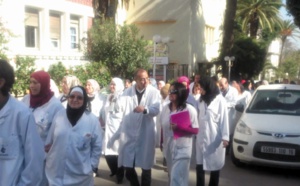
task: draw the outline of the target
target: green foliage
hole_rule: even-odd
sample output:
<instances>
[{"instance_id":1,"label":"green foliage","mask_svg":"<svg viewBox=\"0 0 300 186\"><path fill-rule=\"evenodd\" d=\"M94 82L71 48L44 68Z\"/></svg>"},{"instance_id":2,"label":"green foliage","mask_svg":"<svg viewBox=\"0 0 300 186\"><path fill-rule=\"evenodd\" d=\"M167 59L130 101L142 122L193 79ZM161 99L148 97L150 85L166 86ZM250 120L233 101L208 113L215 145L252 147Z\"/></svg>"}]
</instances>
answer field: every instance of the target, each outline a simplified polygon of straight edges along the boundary
<instances>
[{"instance_id":1,"label":"green foliage","mask_svg":"<svg viewBox=\"0 0 300 186\"><path fill-rule=\"evenodd\" d=\"M147 44L148 42L141 37L139 37L139 31L137 27L133 25L116 26L114 23L106 22L102 24L94 24L94 26L89 32L89 46L86 55L90 60L100 63L107 68L108 73L112 76L117 76L123 78L133 77L131 76L137 68L149 69L150 65L148 62L148 58L150 57L150 53L146 49Z\"/></svg>"},{"instance_id":2,"label":"green foliage","mask_svg":"<svg viewBox=\"0 0 300 186\"><path fill-rule=\"evenodd\" d=\"M59 62L56 64L52 64L49 68L48 73L49 73L51 78L55 81L56 85L60 87L60 83L65 75L66 75L67 70L65 66L61 63L63 62Z\"/></svg>"},{"instance_id":3,"label":"green foliage","mask_svg":"<svg viewBox=\"0 0 300 186\"><path fill-rule=\"evenodd\" d=\"M99 84L102 87L107 86L111 79L111 77L109 73L105 67L100 63L92 62L94 63L88 63L84 65L76 66L69 70L70 74L73 74L78 77L82 85L85 86L87 80L90 79L95 79Z\"/></svg>"},{"instance_id":4,"label":"green foliage","mask_svg":"<svg viewBox=\"0 0 300 186\"><path fill-rule=\"evenodd\" d=\"M234 46L232 50L235 57L235 59L234 63L232 67L232 76L231 74L232 79L237 79L241 77L250 79L259 74L262 70L263 69L266 55L266 47L267 47L265 43L257 41L254 39L246 37L242 38L240 38L235 41Z\"/></svg>"},{"instance_id":5,"label":"green foliage","mask_svg":"<svg viewBox=\"0 0 300 186\"><path fill-rule=\"evenodd\" d=\"M300 1L298 0L286 0L286 6L288 11L294 18L294 22L299 28L300 26Z\"/></svg>"},{"instance_id":6,"label":"green foliage","mask_svg":"<svg viewBox=\"0 0 300 186\"><path fill-rule=\"evenodd\" d=\"M16 65L15 74L16 82L13 87L12 90L12 91L16 98L17 97L21 95L21 96L26 94L28 92L25 92L29 89L30 79L30 74L34 72L35 70L34 65L35 67L35 62L34 64L35 59L34 58L26 57L25 58L21 57L17 57L16 61Z\"/></svg>"},{"instance_id":7,"label":"green foliage","mask_svg":"<svg viewBox=\"0 0 300 186\"><path fill-rule=\"evenodd\" d=\"M263 29L267 28L268 29L272 32L274 31L274 26L276 25L280 25L281 22L281 18L279 16L279 9L282 5L281 0L238 0L237 13L237 18L241 24L242 25L242 29L247 35L249 32L251 37L256 38L258 29L260 28Z\"/></svg>"},{"instance_id":8,"label":"green foliage","mask_svg":"<svg viewBox=\"0 0 300 186\"><path fill-rule=\"evenodd\" d=\"M5 56L5 51L9 50L8 49L6 46L6 45L9 41L10 37L14 36L13 35L11 31L6 28L1 19L1 16L0 18L0 59L7 59L6 54Z\"/></svg>"},{"instance_id":9,"label":"green foliage","mask_svg":"<svg viewBox=\"0 0 300 186\"><path fill-rule=\"evenodd\" d=\"M300 53L299 49L298 51L291 51L283 61L281 65L279 67L277 73L278 78L285 78L286 76L286 74L287 72L290 79L294 79L298 78L298 77L300 70Z\"/></svg>"}]
</instances>

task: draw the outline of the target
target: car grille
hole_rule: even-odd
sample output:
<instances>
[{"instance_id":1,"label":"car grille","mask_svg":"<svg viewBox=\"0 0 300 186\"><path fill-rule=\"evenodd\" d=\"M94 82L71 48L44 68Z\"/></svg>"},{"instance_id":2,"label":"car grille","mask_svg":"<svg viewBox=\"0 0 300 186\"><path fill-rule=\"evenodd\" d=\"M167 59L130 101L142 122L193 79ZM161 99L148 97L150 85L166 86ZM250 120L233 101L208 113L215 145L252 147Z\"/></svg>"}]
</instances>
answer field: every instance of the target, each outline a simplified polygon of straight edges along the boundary
<instances>
[{"instance_id":1,"label":"car grille","mask_svg":"<svg viewBox=\"0 0 300 186\"><path fill-rule=\"evenodd\" d=\"M293 162L300 162L300 145L291 144L285 143L281 143L263 142L257 142L254 147L253 151L253 155L254 157L264 159L276 161ZM295 149L295 155L293 156L288 155L276 154L262 153L261 151L261 147L263 146L274 147L278 148L282 148Z\"/></svg>"}]
</instances>

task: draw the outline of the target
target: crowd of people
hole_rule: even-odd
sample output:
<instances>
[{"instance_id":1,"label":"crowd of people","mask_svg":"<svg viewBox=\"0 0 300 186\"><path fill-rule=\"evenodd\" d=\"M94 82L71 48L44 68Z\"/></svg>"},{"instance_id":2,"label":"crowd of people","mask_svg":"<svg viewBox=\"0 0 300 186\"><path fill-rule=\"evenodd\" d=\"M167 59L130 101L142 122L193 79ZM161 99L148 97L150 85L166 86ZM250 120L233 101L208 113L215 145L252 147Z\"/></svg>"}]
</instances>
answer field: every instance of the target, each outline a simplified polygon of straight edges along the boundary
<instances>
[{"instance_id":1,"label":"crowd of people","mask_svg":"<svg viewBox=\"0 0 300 186\"><path fill-rule=\"evenodd\" d=\"M84 87L75 75L67 75L61 80L62 92L59 96L55 90L49 74L42 70L34 72L30 75L29 93L20 102L9 93L15 81L13 68L5 60L0 60L0 185L35 185L40 186L77 185L94 186L94 176L98 174L99 158L103 155L111 172L110 176L115 178L117 184L123 183L124 176L132 186L151 186L151 169L155 163L155 148L160 147L164 156L170 185L177 186L188 185L190 164L192 158L196 159L196 170L197 186L205 186L205 171L210 171L209 186L218 185L220 172L225 162L225 157L230 148L230 144L235 126L241 114L235 110L235 104L247 105L251 98L253 84L248 81L236 81L228 82L226 78L219 79L208 77L200 77L198 73L191 84L188 77L182 76L170 84L163 81L156 82L145 69L137 69L134 75L134 82L116 77L112 78L109 85L109 91L107 95L100 94L100 85L96 80L92 79L87 80ZM141 168L142 172L140 182L135 168Z\"/></svg>"}]
</instances>

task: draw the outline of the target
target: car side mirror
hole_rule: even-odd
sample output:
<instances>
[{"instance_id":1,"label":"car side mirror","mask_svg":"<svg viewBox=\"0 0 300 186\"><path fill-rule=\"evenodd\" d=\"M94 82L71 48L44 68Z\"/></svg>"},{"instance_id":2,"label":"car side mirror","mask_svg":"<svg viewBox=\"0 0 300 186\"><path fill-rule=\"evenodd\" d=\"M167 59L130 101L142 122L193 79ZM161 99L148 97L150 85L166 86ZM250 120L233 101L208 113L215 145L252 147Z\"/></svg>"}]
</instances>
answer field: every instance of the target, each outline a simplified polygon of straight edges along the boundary
<instances>
[{"instance_id":1,"label":"car side mirror","mask_svg":"<svg viewBox=\"0 0 300 186\"><path fill-rule=\"evenodd\" d=\"M238 112L243 112L244 110L244 105L242 104L238 104L236 105L235 106L235 110L240 111Z\"/></svg>"}]
</instances>

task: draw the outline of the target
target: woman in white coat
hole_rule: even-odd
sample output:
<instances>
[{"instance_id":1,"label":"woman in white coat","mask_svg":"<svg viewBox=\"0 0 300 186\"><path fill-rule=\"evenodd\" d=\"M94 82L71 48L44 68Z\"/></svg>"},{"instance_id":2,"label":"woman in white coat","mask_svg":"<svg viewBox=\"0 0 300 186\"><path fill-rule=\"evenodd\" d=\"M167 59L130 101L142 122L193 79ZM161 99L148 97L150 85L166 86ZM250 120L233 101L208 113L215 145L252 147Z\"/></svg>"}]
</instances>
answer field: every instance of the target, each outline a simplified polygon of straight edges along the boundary
<instances>
[{"instance_id":1,"label":"woman in white coat","mask_svg":"<svg viewBox=\"0 0 300 186\"><path fill-rule=\"evenodd\" d=\"M65 76L64 76L61 83L62 89L62 94L58 97L60 101L64 107L65 109L67 106L67 97L71 88L75 86L81 85L80 81L76 76L72 75L67 75Z\"/></svg>"},{"instance_id":2,"label":"woman in white coat","mask_svg":"<svg viewBox=\"0 0 300 186\"><path fill-rule=\"evenodd\" d=\"M103 119L102 114L101 112L104 105L105 100L103 96L101 95L100 94L100 86L96 80L92 79L88 79L86 83L85 89L87 93L89 101L90 101L91 105L91 112L98 118L101 125L104 128L105 125Z\"/></svg>"},{"instance_id":3,"label":"woman in white coat","mask_svg":"<svg viewBox=\"0 0 300 186\"><path fill-rule=\"evenodd\" d=\"M32 111L36 122L38 131L44 143L47 137L48 133L51 126L52 122L54 116L58 111L63 109L63 107L59 100L56 98L50 88L50 76L47 72L43 71L36 71L30 75L30 94L25 96L22 100Z\"/></svg>"},{"instance_id":4,"label":"woman in white coat","mask_svg":"<svg viewBox=\"0 0 300 186\"><path fill-rule=\"evenodd\" d=\"M209 186L217 186L219 182L219 175L220 171L224 165L225 161L225 149L228 145L229 138L229 134L228 113L226 100L224 98L220 93L215 81L210 78L201 78L200 82L201 90L201 95L199 107L199 132L196 139L196 158L197 164L196 168L197 178L197 186L204 186L205 182L205 171L210 171L210 177Z\"/></svg>"},{"instance_id":5,"label":"woman in white coat","mask_svg":"<svg viewBox=\"0 0 300 186\"><path fill-rule=\"evenodd\" d=\"M93 172L97 174L99 160L102 148L102 135L98 119L86 109L89 104L87 95L83 87L79 86L75 86L70 91L68 98L68 102L67 109L59 112L55 117L47 139L45 149L48 153L46 159L46 174L50 186L94 186Z\"/></svg>"},{"instance_id":6,"label":"woman in white coat","mask_svg":"<svg viewBox=\"0 0 300 186\"><path fill-rule=\"evenodd\" d=\"M123 92L124 88L124 84L122 80L123 79L117 78L116 77L111 80L110 85L110 94L108 95L104 105L105 117L105 133L103 145L103 150L105 157L106 161L111 172L110 176L112 176L116 175L117 181L118 184L122 183L122 181L124 177L124 170L123 166L118 167L118 154L119 144L118 140L114 142L113 146L109 147L107 147L109 141L119 128L123 115L123 111L120 106L119 103L119 99Z\"/></svg>"},{"instance_id":7,"label":"woman in white coat","mask_svg":"<svg viewBox=\"0 0 300 186\"><path fill-rule=\"evenodd\" d=\"M191 105L186 103L186 99L188 95L188 92L185 86L182 83L176 82L171 84L170 91L169 95L170 103L163 108L160 119L163 128L164 138L165 145L163 149L166 157L169 174L169 181L171 186L179 186L188 185L189 175L189 171L190 163L192 152L192 136L198 133L198 125L197 112L195 108ZM182 126L175 123L171 123L170 119L171 115L183 111L188 111L189 115L190 121L187 121L191 124L188 126ZM177 132L180 131L182 135L176 139L173 132Z\"/></svg>"},{"instance_id":8,"label":"woman in white coat","mask_svg":"<svg viewBox=\"0 0 300 186\"><path fill-rule=\"evenodd\" d=\"M13 68L5 61L0 59L0 186L39 186L43 176L44 160L44 146L40 138L36 129L34 118L29 108L9 94L15 80Z\"/></svg>"}]
</instances>

